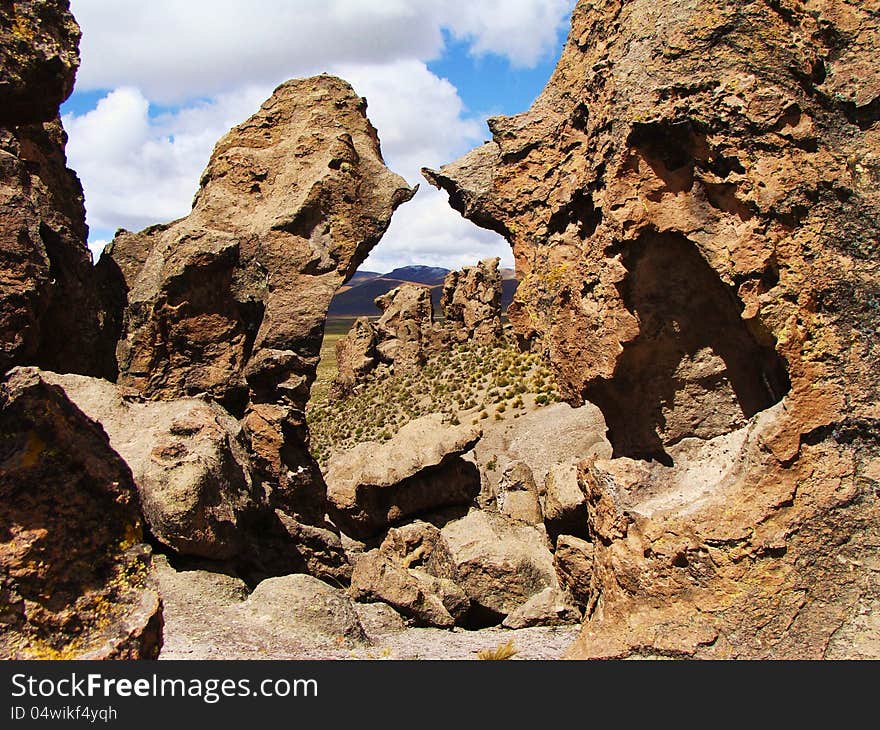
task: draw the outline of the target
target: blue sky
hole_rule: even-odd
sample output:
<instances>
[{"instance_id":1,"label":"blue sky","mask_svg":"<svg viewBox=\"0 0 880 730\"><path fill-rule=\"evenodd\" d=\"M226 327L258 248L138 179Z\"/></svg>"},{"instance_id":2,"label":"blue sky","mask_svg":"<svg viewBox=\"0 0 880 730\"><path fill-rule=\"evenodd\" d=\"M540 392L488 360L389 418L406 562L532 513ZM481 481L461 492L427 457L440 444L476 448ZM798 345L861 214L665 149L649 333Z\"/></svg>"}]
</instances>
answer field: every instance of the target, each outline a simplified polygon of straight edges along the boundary
<instances>
[{"instance_id":1,"label":"blue sky","mask_svg":"<svg viewBox=\"0 0 880 730\"><path fill-rule=\"evenodd\" d=\"M421 179L419 168L447 163L488 138L486 116L524 112L543 88L559 57L574 0L473 0L466 5L448 0L261 0L258 15L247 0L154 0L148 4L131 0L72 0L72 9L83 30L82 61L75 92L61 110L69 138L68 163L79 173L85 189L91 246L96 255L118 227L133 230L186 215L213 145L230 127L249 117L280 81L327 71L347 79L369 102L369 116L379 131L387 164L413 184L421 183L420 195L397 212L388 233L363 268L384 271L412 263L457 267L497 254L511 266L509 247L496 234L478 229L449 208L444 195Z\"/></svg>"}]
</instances>

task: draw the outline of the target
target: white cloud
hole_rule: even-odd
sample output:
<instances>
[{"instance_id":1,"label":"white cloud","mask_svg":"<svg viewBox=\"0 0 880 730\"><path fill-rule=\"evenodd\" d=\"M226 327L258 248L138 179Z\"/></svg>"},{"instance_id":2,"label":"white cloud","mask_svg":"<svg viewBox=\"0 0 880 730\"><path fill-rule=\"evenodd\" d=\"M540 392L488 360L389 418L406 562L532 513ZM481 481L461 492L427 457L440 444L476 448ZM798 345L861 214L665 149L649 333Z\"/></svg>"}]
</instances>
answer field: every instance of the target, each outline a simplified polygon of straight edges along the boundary
<instances>
[{"instance_id":1,"label":"white cloud","mask_svg":"<svg viewBox=\"0 0 880 730\"><path fill-rule=\"evenodd\" d=\"M338 64L384 64L407 59L426 61L438 57L443 48L443 27L470 44L474 54L492 53L507 57L514 66L530 66L557 47L559 29L564 26L575 0L407 0L207 0L72 0L72 10L85 31L81 46L83 60L77 81L81 90L106 89L126 85L139 87L153 102L172 103L199 96L207 97L243 84L272 85L303 72L319 72Z\"/></svg>"},{"instance_id":2,"label":"white cloud","mask_svg":"<svg viewBox=\"0 0 880 730\"><path fill-rule=\"evenodd\" d=\"M262 0L257 4L240 0L150 0L72 0L72 9L84 31L76 90L113 89L92 112L63 119L69 134L68 158L84 183L89 224L97 235L123 227L133 230L186 215L214 144L227 130L253 113L279 81L329 70L347 79L369 102L369 117L378 129L388 166L423 187L416 199L398 211L389 232L368 263L382 270L413 262L449 266L465 265L485 256L502 255L510 263L508 246L497 235L477 229L449 208L444 195L429 188L418 172L422 166L436 167L457 157L488 136L482 119L470 116L453 85L433 74L424 63L443 52L443 28L470 45L472 55L492 53L507 57L513 65L529 65L556 48L560 29L575 0L472 0L467 4L449 0ZM166 105L167 112L155 116L156 104Z\"/></svg>"}]
</instances>

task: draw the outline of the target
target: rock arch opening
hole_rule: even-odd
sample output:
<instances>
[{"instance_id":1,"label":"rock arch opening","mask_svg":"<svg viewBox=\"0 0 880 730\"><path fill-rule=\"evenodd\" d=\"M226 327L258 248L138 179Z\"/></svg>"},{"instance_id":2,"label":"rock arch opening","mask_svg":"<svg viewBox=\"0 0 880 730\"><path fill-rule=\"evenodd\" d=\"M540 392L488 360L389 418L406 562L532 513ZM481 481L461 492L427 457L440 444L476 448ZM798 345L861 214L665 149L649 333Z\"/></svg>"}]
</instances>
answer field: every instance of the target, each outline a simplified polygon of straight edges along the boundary
<instances>
[{"instance_id":1,"label":"rock arch opening","mask_svg":"<svg viewBox=\"0 0 880 730\"><path fill-rule=\"evenodd\" d=\"M741 316L743 306L730 287L721 280L690 241L680 234L651 233L643 234L625 250L622 259L628 273L620 287L626 305L639 320L640 335L625 345L612 378L593 381L584 396L598 406L605 416L615 456L671 462L667 449L686 438L710 439L742 427L750 417L780 401L791 387L785 363L773 347L760 343Z\"/></svg>"}]
</instances>

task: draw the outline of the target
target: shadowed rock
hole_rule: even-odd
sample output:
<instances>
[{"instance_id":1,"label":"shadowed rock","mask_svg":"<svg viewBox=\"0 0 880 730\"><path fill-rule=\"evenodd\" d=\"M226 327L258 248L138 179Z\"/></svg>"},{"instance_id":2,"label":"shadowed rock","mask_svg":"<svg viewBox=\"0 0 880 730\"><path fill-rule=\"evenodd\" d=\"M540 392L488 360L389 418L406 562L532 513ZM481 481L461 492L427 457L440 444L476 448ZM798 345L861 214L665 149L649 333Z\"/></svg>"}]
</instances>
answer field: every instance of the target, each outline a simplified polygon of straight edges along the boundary
<instances>
[{"instance_id":1,"label":"shadowed rock","mask_svg":"<svg viewBox=\"0 0 880 730\"><path fill-rule=\"evenodd\" d=\"M789 2L603 0L577 3L567 45L548 86L527 113L489 120L493 141L428 176L466 217L505 236L512 245L521 282L508 314L520 337L537 339L554 365L563 394L574 403L592 400L603 409L616 460L581 465L581 485L588 494L589 531L596 539L588 619L571 657L654 655L699 657L802 658L865 656L877 645L878 629L862 617L880 609L877 433L880 382L875 335L880 323L876 245L880 232L880 137L878 133L880 35L870 6L835 0L815 6Z\"/></svg>"},{"instance_id":2,"label":"shadowed rock","mask_svg":"<svg viewBox=\"0 0 880 730\"><path fill-rule=\"evenodd\" d=\"M155 659L161 646L162 610L151 567L149 548L142 544L142 520L129 467L111 447L102 428L71 403L61 389L46 382L36 370L26 368L14 370L0 390L0 578L0 656L7 659Z\"/></svg>"}]
</instances>

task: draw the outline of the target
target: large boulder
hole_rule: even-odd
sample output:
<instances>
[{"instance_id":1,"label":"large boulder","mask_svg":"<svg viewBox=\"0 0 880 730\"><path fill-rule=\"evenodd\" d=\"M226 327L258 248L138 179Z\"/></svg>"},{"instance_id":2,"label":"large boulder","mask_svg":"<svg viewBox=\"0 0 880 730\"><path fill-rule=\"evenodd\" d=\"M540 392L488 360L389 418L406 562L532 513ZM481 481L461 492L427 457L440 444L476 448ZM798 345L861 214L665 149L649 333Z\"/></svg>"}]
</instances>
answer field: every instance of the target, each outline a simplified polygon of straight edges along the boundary
<instances>
[{"instance_id":1,"label":"large boulder","mask_svg":"<svg viewBox=\"0 0 880 730\"><path fill-rule=\"evenodd\" d=\"M455 582L456 572L450 551L439 530L429 523L416 522L399 528L392 528L378 549L370 551L356 561L351 583L351 593L355 600L366 602L384 602L417 624L445 628L449 628L465 619L470 608L470 599Z\"/></svg>"},{"instance_id":2,"label":"large boulder","mask_svg":"<svg viewBox=\"0 0 880 730\"><path fill-rule=\"evenodd\" d=\"M131 470L146 520L151 532L159 541L181 554L214 559L233 558L243 546L239 526L242 513L260 501L250 477L250 463L242 442L239 423L215 403L199 399L183 399L161 402L138 402L124 399L115 385L106 381L80 376L42 373L45 380L62 388L69 399L90 418L100 423L109 438L111 447L121 456Z\"/></svg>"},{"instance_id":3,"label":"large boulder","mask_svg":"<svg viewBox=\"0 0 880 730\"><path fill-rule=\"evenodd\" d=\"M57 388L32 369L18 369L0 388L0 593L0 656L7 659L155 659L162 644L162 609L153 575L149 548L142 544L143 523L130 470L110 445L102 427L87 417Z\"/></svg>"},{"instance_id":4,"label":"large boulder","mask_svg":"<svg viewBox=\"0 0 880 730\"><path fill-rule=\"evenodd\" d=\"M336 354L337 374L333 384L338 394L344 394L349 392L370 373L376 368L378 361L376 328L367 317L361 317L356 320L347 334L336 343Z\"/></svg>"},{"instance_id":5,"label":"large boulder","mask_svg":"<svg viewBox=\"0 0 880 730\"><path fill-rule=\"evenodd\" d=\"M874 63L880 44L872 3L711 0L707 2L582 0L574 10L568 43L545 91L526 114L490 119L493 141L427 177L450 193L450 203L470 219L503 234L513 247L521 282L509 315L519 335L536 339L554 364L563 393L573 404L588 399L602 408L617 464L583 467L582 486L589 492L590 532L597 534L592 602L601 597L601 611L592 611L572 657L660 654L697 657L798 658L861 656L877 640L877 628L864 630L863 612L878 609L877 432L880 370L877 366L877 241L880 236L880 66ZM739 461L722 475L711 473L731 455ZM692 483L678 477L686 472L702 475Z\"/></svg>"},{"instance_id":6,"label":"large boulder","mask_svg":"<svg viewBox=\"0 0 880 730\"><path fill-rule=\"evenodd\" d=\"M479 440L481 431L476 427L446 425L441 414L433 414L412 421L403 427L391 440L384 443L365 442L331 460L328 466L326 476L329 513L335 523L348 535L360 539L373 537L402 520L450 506L469 505L480 491L480 475L474 464L462 458Z\"/></svg>"},{"instance_id":7,"label":"large boulder","mask_svg":"<svg viewBox=\"0 0 880 730\"><path fill-rule=\"evenodd\" d=\"M518 470L528 469L539 491L543 490L548 474L556 465L581 460L593 455L605 458L612 457L612 448L605 436L606 426L601 411L590 403L576 409L566 403L555 403L486 429L483 437L475 448L475 455L482 474L483 483L479 501L481 506L487 509L499 509L499 500L507 488L504 475L516 464L521 464Z\"/></svg>"},{"instance_id":8,"label":"large boulder","mask_svg":"<svg viewBox=\"0 0 880 730\"><path fill-rule=\"evenodd\" d=\"M309 452L305 408L318 363L327 310L336 290L353 274L388 227L393 211L415 193L403 179L389 171L382 161L378 137L366 115L366 102L344 81L327 75L282 83L254 116L229 132L216 145L188 217L136 233L120 232L98 262L105 288L127 302L117 346L120 386L151 400L172 400L203 395L213 399L241 420L255 473L267 486L272 505L303 524L323 526L325 490L319 468Z\"/></svg>"},{"instance_id":9,"label":"large boulder","mask_svg":"<svg viewBox=\"0 0 880 730\"><path fill-rule=\"evenodd\" d=\"M479 620L488 624L498 622L545 588L558 586L548 539L543 531L532 526L513 521L495 513L473 510L467 516L450 522L442 528L441 533L449 548L456 571L456 580L482 615Z\"/></svg>"},{"instance_id":10,"label":"large boulder","mask_svg":"<svg viewBox=\"0 0 880 730\"><path fill-rule=\"evenodd\" d=\"M462 342L473 340L480 342L490 341L502 335L502 278L499 270L500 258L482 260L477 265L450 272L445 278L440 302L440 306L445 318L445 328L452 339Z\"/></svg>"},{"instance_id":11,"label":"large boulder","mask_svg":"<svg viewBox=\"0 0 880 730\"><path fill-rule=\"evenodd\" d=\"M60 105L71 93L79 61L78 48L80 33L66 2L30 1L3 4L0 10L0 271L0 374L17 365L36 365L53 370L113 377L115 370L113 351L103 333L103 318L96 290L91 254L86 244L87 236L82 188L76 175L66 167L66 135L58 118Z\"/></svg>"},{"instance_id":12,"label":"large boulder","mask_svg":"<svg viewBox=\"0 0 880 730\"><path fill-rule=\"evenodd\" d=\"M416 373L421 366L425 364L434 322L430 288L418 284L406 283L375 299L375 303L383 313L375 325L376 335L376 350L380 362L394 366L394 373Z\"/></svg>"}]
</instances>

